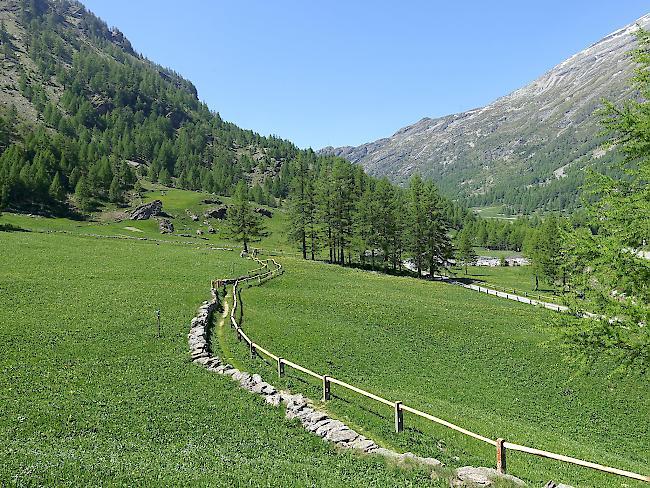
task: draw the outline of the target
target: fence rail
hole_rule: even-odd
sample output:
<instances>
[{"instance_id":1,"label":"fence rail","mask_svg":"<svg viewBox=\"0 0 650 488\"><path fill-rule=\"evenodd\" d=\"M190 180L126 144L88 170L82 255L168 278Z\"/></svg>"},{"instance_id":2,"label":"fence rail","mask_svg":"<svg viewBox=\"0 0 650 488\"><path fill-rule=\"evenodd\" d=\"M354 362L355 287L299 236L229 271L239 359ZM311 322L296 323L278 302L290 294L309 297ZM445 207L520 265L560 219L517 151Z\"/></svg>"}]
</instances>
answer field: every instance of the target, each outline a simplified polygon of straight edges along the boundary
<instances>
[{"instance_id":1,"label":"fence rail","mask_svg":"<svg viewBox=\"0 0 650 488\"><path fill-rule=\"evenodd\" d=\"M395 430L400 433L403 429L403 412L407 412L451 429L478 440L496 447L496 466L499 473L506 473L506 449L517 451L541 457L555 460L650 483L650 477L632 472L587 461L576 458L529 447L509 442L501 438L494 440L463 428L452 423L404 404L400 401L392 401L335 378L317 373L301 365L276 355L251 340L244 332L237 322L235 315L238 304L237 291L237 285L256 279L261 283L262 279L273 277L283 273L283 267L274 259L259 260L253 256L254 260L260 264L260 267L252 271L260 273L239 278L234 281L232 289L233 305L230 316L232 326L236 331L240 340L244 340L249 346L252 357L261 353L277 362L279 376L284 376L284 367L288 366L323 382L323 401L329 400L331 393L331 383L393 408L395 413ZM273 263L274 269L269 268L269 262Z\"/></svg>"}]
</instances>

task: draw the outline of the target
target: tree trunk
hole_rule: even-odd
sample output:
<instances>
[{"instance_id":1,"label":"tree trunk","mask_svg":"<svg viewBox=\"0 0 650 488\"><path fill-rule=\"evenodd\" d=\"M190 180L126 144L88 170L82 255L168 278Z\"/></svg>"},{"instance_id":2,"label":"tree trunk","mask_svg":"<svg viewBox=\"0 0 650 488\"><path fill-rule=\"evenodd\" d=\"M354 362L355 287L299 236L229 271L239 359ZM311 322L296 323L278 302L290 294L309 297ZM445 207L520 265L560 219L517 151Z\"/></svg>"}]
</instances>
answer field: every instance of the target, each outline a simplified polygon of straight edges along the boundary
<instances>
[{"instance_id":1,"label":"tree trunk","mask_svg":"<svg viewBox=\"0 0 650 488\"><path fill-rule=\"evenodd\" d=\"M306 239L306 232L303 230L301 234L302 240L302 251L303 259L307 259Z\"/></svg>"},{"instance_id":2,"label":"tree trunk","mask_svg":"<svg viewBox=\"0 0 650 488\"><path fill-rule=\"evenodd\" d=\"M539 275L535 274L535 287L534 291L538 291L539 287L539 281L538 276Z\"/></svg>"}]
</instances>

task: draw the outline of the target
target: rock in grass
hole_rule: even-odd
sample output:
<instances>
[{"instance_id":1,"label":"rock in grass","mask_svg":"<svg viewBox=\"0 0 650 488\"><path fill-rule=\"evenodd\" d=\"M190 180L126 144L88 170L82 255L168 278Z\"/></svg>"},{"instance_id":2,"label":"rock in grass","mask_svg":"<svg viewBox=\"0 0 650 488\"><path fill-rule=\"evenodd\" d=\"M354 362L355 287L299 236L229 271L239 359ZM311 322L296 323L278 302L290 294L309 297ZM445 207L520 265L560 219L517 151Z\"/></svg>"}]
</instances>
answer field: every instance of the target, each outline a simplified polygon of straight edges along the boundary
<instances>
[{"instance_id":1,"label":"rock in grass","mask_svg":"<svg viewBox=\"0 0 650 488\"><path fill-rule=\"evenodd\" d=\"M452 486L493 486L495 480L502 479L510 481L519 486L525 486L525 483L521 480L511 475L503 474L498 473L496 469L484 467L477 467L467 466L456 469L456 478L452 482Z\"/></svg>"},{"instance_id":2,"label":"rock in grass","mask_svg":"<svg viewBox=\"0 0 650 488\"><path fill-rule=\"evenodd\" d=\"M275 407L279 406L281 402L281 398L279 394L273 394L265 397L265 401Z\"/></svg>"},{"instance_id":3,"label":"rock in grass","mask_svg":"<svg viewBox=\"0 0 650 488\"><path fill-rule=\"evenodd\" d=\"M335 443L348 443L353 441L359 436L356 432L347 428L340 428L329 431L325 436L325 438Z\"/></svg>"},{"instance_id":4,"label":"rock in grass","mask_svg":"<svg viewBox=\"0 0 650 488\"><path fill-rule=\"evenodd\" d=\"M130 218L132 220L146 220L154 216L161 215L162 211L163 205L161 200L154 200L154 201L139 206L131 213Z\"/></svg>"},{"instance_id":5,"label":"rock in grass","mask_svg":"<svg viewBox=\"0 0 650 488\"><path fill-rule=\"evenodd\" d=\"M371 449L378 447L375 442L362 436L360 436L350 444L350 447L366 452L367 452Z\"/></svg>"}]
</instances>

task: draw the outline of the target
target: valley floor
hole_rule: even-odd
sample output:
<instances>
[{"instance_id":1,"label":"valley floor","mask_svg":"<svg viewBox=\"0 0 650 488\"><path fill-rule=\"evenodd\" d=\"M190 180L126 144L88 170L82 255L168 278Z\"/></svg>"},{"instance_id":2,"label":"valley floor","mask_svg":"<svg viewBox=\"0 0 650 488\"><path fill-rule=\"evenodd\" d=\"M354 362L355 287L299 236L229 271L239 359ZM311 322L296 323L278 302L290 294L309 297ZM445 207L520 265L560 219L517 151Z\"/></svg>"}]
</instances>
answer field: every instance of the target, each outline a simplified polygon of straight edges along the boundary
<instances>
[{"instance_id":1,"label":"valley floor","mask_svg":"<svg viewBox=\"0 0 650 488\"><path fill-rule=\"evenodd\" d=\"M0 221L32 232L0 231L0 439L0 485L49 484L179 485L196 484L278 486L432 486L426 472L397 470L381 460L336 451L224 379L211 375L189 362L187 347L188 324L200 302L208 297L210 279L242 274L252 265L233 251L216 250L233 243L159 235L152 222L90 223L4 214ZM308 262L284 256L285 274L263 286L243 290L244 327L257 343L288 359L456 423L478 433L643 473L648 472L650 447L648 379L611 377L605 364L585 374L576 370L562 347L554 313L444 284ZM359 432L394 450L438 458L450 467L494 465L494 449L406 415L404 434L393 433L392 411L334 388L334 398L322 407ZM512 452L508 459L509 472L537 486L554 479L578 486L642 486L628 480ZM309 397L319 399L321 385L292 373L278 383L274 365L248 359L248 352L227 329L212 339L226 361ZM163 338L155 339L155 312L161 310ZM136 237L128 235L127 226L144 230ZM122 235L120 239L84 235Z\"/></svg>"}]
</instances>

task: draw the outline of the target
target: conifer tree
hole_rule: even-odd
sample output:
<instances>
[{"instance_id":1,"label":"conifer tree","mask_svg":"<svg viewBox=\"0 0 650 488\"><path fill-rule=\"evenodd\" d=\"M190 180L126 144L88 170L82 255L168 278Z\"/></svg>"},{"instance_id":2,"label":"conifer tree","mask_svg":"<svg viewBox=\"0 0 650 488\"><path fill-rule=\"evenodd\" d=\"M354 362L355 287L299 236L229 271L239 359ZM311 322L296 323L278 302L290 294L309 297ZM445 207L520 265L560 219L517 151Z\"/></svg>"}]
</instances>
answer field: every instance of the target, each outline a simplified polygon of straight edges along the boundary
<instances>
[{"instance_id":1,"label":"conifer tree","mask_svg":"<svg viewBox=\"0 0 650 488\"><path fill-rule=\"evenodd\" d=\"M631 85L638 90L638 95L619 106L607 101L602 112L602 122L609 136L608 147L615 147L625 156L624 177L615 177L592 173L588 188L596 200L587 208L587 226L577 228L567 240L565 250L570 259L569 266L570 304L573 311L577 313L586 310L597 315L589 320L577 320L570 324L568 337L576 353L587 363L606 356L616 362L620 371L647 372L650 368L650 260L647 252L650 241L650 32L640 28L637 32L638 48L632 54L637 66Z\"/></svg>"},{"instance_id":2,"label":"conifer tree","mask_svg":"<svg viewBox=\"0 0 650 488\"><path fill-rule=\"evenodd\" d=\"M468 265L474 263L477 258L472 241L471 236L469 230L464 229L458 233L457 255L458 259L464 264L465 272L466 276L468 273Z\"/></svg>"},{"instance_id":3,"label":"conifer tree","mask_svg":"<svg viewBox=\"0 0 650 488\"><path fill-rule=\"evenodd\" d=\"M227 219L227 223L230 235L234 239L242 242L243 246L244 252L248 252L248 243L259 241L266 234L260 215L254 212L250 204L248 188L244 180L239 180L233 196L231 205L228 209Z\"/></svg>"},{"instance_id":4,"label":"conifer tree","mask_svg":"<svg viewBox=\"0 0 650 488\"><path fill-rule=\"evenodd\" d=\"M62 201L65 199L66 193L62 183L60 173L57 171L49 187L48 192L53 199L57 201Z\"/></svg>"},{"instance_id":5,"label":"conifer tree","mask_svg":"<svg viewBox=\"0 0 650 488\"><path fill-rule=\"evenodd\" d=\"M92 197L92 193L88 183L86 175L81 175L76 185L75 190L75 197L77 205L82 212L87 212L91 210L93 206Z\"/></svg>"}]
</instances>

